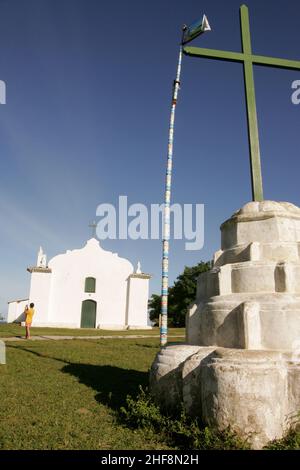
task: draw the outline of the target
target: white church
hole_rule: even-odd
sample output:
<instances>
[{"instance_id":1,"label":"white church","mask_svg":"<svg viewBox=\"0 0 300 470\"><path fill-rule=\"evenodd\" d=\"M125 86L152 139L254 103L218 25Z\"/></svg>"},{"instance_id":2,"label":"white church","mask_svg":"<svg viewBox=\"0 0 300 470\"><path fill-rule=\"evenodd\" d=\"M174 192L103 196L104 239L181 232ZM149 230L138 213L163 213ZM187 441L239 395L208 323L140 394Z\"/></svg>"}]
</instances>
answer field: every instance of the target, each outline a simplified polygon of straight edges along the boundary
<instances>
[{"instance_id":1,"label":"white church","mask_svg":"<svg viewBox=\"0 0 300 470\"><path fill-rule=\"evenodd\" d=\"M32 325L44 327L92 328L111 329L149 329L148 310L149 284L150 275L142 273L139 262L136 271L128 260L120 257L115 253L104 250L97 239L91 238L82 249L69 250L65 253L56 256L47 263L47 258L42 249L39 250L36 266L29 267L27 270L31 275L29 298L10 302L9 301L7 323L24 321L24 314L25 306L31 302L35 303L35 313Z\"/></svg>"}]
</instances>

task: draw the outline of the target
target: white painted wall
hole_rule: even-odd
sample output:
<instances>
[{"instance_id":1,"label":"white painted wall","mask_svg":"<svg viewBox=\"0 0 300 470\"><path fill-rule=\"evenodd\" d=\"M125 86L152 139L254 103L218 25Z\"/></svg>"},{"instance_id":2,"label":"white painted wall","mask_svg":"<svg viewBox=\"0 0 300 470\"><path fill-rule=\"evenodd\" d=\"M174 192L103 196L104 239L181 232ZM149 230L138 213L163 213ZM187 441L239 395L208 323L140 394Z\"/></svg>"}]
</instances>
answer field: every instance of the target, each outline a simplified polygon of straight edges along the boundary
<instances>
[{"instance_id":1,"label":"white painted wall","mask_svg":"<svg viewBox=\"0 0 300 470\"><path fill-rule=\"evenodd\" d=\"M49 320L49 300L50 296L51 280L52 274L47 272L32 272L31 277L30 292L29 299L29 303L34 303L35 314L33 317L32 325L37 326L40 324L46 324Z\"/></svg>"},{"instance_id":2,"label":"white painted wall","mask_svg":"<svg viewBox=\"0 0 300 470\"><path fill-rule=\"evenodd\" d=\"M143 328L148 327L148 309L149 287L149 282L150 276L148 276L135 274L129 278L129 291L128 304L127 323L130 328L135 328L139 327Z\"/></svg>"},{"instance_id":3,"label":"white painted wall","mask_svg":"<svg viewBox=\"0 0 300 470\"><path fill-rule=\"evenodd\" d=\"M133 266L128 260L120 258L117 254L103 250L96 239L90 239L84 248L67 252L66 254L56 256L49 262L49 266L52 270L52 280L49 310L49 321L56 324L67 323L76 327L80 327L81 319L81 307L84 300L90 299L97 302L97 313L96 326L103 328L111 326L122 328L126 324L126 310L127 278L133 271ZM84 291L86 277L96 277L96 292L91 294Z\"/></svg>"}]
</instances>

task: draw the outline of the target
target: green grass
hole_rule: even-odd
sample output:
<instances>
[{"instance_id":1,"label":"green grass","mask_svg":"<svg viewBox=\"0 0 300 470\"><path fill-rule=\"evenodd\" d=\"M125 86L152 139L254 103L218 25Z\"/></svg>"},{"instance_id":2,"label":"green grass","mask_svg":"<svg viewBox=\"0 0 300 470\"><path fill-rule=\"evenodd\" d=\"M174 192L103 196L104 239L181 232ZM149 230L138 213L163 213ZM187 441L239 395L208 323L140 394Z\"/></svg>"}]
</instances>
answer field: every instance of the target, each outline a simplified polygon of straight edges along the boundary
<instances>
[{"instance_id":1,"label":"green grass","mask_svg":"<svg viewBox=\"0 0 300 470\"><path fill-rule=\"evenodd\" d=\"M88 340L13 342L7 344L7 365L0 365L0 388L1 392L0 411L0 449L170 449L169 445L153 433L149 433L144 429L132 429L120 420L120 408L125 405L127 395L137 396L140 385L146 387L148 383L148 370L158 350L158 339Z\"/></svg>"},{"instance_id":2,"label":"green grass","mask_svg":"<svg viewBox=\"0 0 300 470\"><path fill-rule=\"evenodd\" d=\"M49 328L31 327L31 336L50 336L54 335L61 336L107 336L130 335L145 335L154 336L159 334L159 328L154 328L151 330L120 330L122 331L95 329L89 329ZM25 328L17 324L0 324L0 338L18 336L25 336ZM169 335L185 335L185 329L183 328L169 328Z\"/></svg>"},{"instance_id":3,"label":"green grass","mask_svg":"<svg viewBox=\"0 0 300 470\"><path fill-rule=\"evenodd\" d=\"M234 437L230 432L220 433L200 426L183 415L170 418L164 416L145 394L141 394L140 389L148 387L149 369L159 348L159 338L133 339L101 339L81 339L54 341L46 341L8 342L6 346L7 356L7 365L0 365L0 449L96 449L100 450L143 449L224 449L245 448L245 444ZM267 448L276 449L300 449L300 433L292 430L283 440L271 443Z\"/></svg>"}]
</instances>

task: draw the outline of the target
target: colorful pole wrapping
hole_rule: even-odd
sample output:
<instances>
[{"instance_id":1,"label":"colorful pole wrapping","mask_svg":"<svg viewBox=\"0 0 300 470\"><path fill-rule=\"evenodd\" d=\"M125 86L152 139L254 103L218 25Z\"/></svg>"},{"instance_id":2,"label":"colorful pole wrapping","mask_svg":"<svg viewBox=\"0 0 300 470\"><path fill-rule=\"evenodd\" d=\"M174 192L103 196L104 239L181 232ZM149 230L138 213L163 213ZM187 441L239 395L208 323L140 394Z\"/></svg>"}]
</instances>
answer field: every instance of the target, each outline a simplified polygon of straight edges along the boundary
<instances>
[{"instance_id":1,"label":"colorful pole wrapping","mask_svg":"<svg viewBox=\"0 0 300 470\"><path fill-rule=\"evenodd\" d=\"M181 68L182 60L182 47L180 47L176 80L174 81L171 111L169 133L167 167L166 175L165 192L164 215L163 221L164 225L163 230L163 242L162 265L162 277L161 300L160 338L160 342L161 348L167 344L168 330L168 298L169 276L169 251L170 229L170 213L171 191L172 175L173 153L174 131L175 116L178 94L180 87Z\"/></svg>"}]
</instances>

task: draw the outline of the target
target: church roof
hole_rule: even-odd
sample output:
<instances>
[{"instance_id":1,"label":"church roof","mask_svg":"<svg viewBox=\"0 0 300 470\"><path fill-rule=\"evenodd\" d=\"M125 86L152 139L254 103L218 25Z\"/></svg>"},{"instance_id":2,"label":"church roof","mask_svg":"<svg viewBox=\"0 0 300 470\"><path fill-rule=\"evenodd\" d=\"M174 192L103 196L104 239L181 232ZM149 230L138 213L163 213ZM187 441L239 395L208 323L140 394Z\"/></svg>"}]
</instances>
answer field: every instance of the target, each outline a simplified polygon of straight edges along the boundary
<instances>
[{"instance_id":1,"label":"church roof","mask_svg":"<svg viewBox=\"0 0 300 470\"><path fill-rule=\"evenodd\" d=\"M49 262L49 268L55 268L63 263L73 262L80 263L90 263L92 267L92 265L100 265L109 267L110 266L115 266L115 270L118 264L119 265L128 270L128 274L134 272L133 266L131 262L125 258L119 257L118 254L107 250L103 249L98 240L94 238L90 238L83 247L78 249L68 250L64 254L59 254L51 259Z\"/></svg>"},{"instance_id":2,"label":"church roof","mask_svg":"<svg viewBox=\"0 0 300 470\"><path fill-rule=\"evenodd\" d=\"M50 273L53 271L50 268L46 267L39 267L35 266L33 267L28 267L27 270L29 273L37 272L42 273Z\"/></svg>"},{"instance_id":3,"label":"church roof","mask_svg":"<svg viewBox=\"0 0 300 470\"><path fill-rule=\"evenodd\" d=\"M129 276L131 278L149 279L151 279L152 275L151 274L141 273L134 273Z\"/></svg>"},{"instance_id":4,"label":"church roof","mask_svg":"<svg viewBox=\"0 0 300 470\"><path fill-rule=\"evenodd\" d=\"M17 302L15 303L26 302L24 301L28 302L30 300L27 298L25 299L17 299L9 301L8 300L8 304L13 303Z\"/></svg>"}]
</instances>

